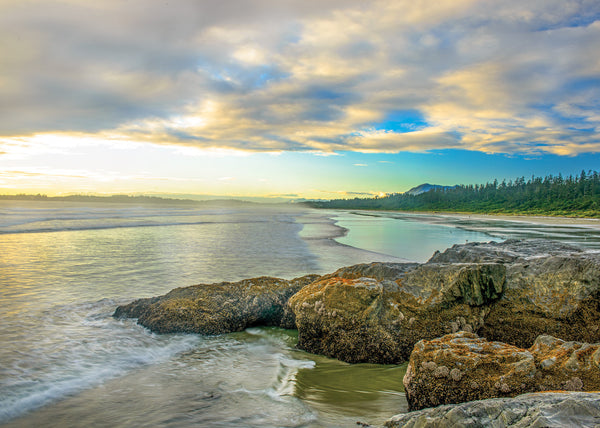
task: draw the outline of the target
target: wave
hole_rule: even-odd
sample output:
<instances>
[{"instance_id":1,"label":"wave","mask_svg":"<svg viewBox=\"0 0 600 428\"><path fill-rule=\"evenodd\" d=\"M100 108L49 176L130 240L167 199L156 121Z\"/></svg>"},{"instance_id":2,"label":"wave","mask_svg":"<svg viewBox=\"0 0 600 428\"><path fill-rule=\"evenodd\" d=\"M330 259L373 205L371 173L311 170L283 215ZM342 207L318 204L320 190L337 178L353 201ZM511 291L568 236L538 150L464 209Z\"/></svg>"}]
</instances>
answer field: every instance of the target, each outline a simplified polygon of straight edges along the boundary
<instances>
[{"instance_id":1,"label":"wave","mask_svg":"<svg viewBox=\"0 0 600 428\"><path fill-rule=\"evenodd\" d=\"M19 358L4 366L2 370L5 380L0 385L0 424L70 395L96 386L140 367L164 362L181 353L195 348L201 340L198 336L188 335L155 335L137 325L132 321L119 321L112 318L110 309L114 309L114 302L105 299L92 304L68 305L57 307L46 314L56 325L68 320L79 327L70 327L63 333L70 338L59 337L39 338L48 352L41 353L25 349L19 352Z\"/></svg>"},{"instance_id":2,"label":"wave","mask_svg":"<svg viewBox=\"0 0 600 428\"><path fill-rule=\"evenodd\" d=\"M113 229L126 228L151 227L174 226L178 226L225 223L223 222L213 222L200 221L196 222L174 222L152 223L124 224L105 224L62 226L43 227L43 226L36 228L10 228L0 229L0 235L7 234L32 233L38 233L59 232L70 231L93 230Z\"/></svg>"},{"instance_id":3,"label":"wave","mask_svg":"<svg viewBox=\"0 0 600 428\"><path fill-rule=\"evenodd\" d=\"M143 219L138 222L133 221L123 222L99 222L96 220L111 220L111 218L101 217L96 218L51 219L38 219L27 222L0 224L0 235L9 234L58 232L70 231L93 230L128 228L151 227L178 226L184 226L208 224L258 223L266 223L270 221L278 221L284 223L294 223L294 220L262 219L239 219L241 218L223 219L216 221L197 220L195 221L155 221Z\"/></svg>"}]
</instances>

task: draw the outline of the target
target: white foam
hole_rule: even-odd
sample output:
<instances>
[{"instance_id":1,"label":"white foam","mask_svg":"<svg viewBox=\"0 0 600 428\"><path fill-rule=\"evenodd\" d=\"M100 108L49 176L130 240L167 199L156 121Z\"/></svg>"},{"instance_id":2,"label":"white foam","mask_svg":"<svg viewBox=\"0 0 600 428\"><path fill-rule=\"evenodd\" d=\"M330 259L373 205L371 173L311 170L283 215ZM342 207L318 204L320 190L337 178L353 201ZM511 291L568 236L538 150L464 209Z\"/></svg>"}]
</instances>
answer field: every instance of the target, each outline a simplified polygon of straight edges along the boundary
<instances>
[{"instance_id":1,"label":"white foam","mask_svg":"<svg viewBox=\"0 0 600 428\"><path fill-rule=\"evenodd\" d=\"M41 344L47 351L34 353L22 352L18 361L14 361L11 367L4 367L3 371L9 376L0 385L0 423L75 393L95 386L145 365L157 364L168 360L181 353L194 348L201 340L200 336L188 335L155 335L129 321L115 321L108 314L102 318L82 317L86 321L79 324L81 328L72 328L65 333L72 336L63 338L61 343L55 338L48 338L46 343ZM93 307L97 315L98 309L103 309L107 302L99 302ZM95 336L89 329L99 330ZM87 305L79 305L84 311ZM70 314L71 320L77 316Z\"/></svg>"}]
</instances>

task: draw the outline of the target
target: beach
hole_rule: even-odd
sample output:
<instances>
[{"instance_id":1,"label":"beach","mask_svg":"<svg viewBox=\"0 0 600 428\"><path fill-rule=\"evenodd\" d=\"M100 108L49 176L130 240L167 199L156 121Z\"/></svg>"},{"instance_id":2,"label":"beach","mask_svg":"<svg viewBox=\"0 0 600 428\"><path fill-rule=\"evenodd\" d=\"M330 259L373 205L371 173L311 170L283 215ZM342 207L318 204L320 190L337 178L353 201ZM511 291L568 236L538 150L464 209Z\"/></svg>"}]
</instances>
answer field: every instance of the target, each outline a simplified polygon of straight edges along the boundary
<instances>
[{"instance_id":1,"label":"beach","mask_svg":"<svg viewBox=\"0 0 600 428\"><path fill-rule=\"evenodd\" d=\"M186 334L155 335L132 320L113 319L114 308L142 297L150 297L193 284L232 281L267 275L291 279L305 274L328 274L343 266L376 261L401 262L427 259L433 250L417 254L411 251L429 240L436 251L478 237L486 242L524 234L554 234L557 238L596 246L600 241L592 228L569 224L521 223L506 219L393 213L314 210L301 207L213 207L209 209L72 203L1 203L0 247L0 302L4 316L0 331L2 343L11 343L0 350L0 423L9 426L147 425L178 426L200 425L256 427L260 426L325 427L356 424L356 420L376 424L407 408L401 380L406 366L354 365L296 350L297 332L271 328L253 328L243 332L211 337ZM343 242L344 238L356 240L353 246Z\"/></svg>"}]
</instances>

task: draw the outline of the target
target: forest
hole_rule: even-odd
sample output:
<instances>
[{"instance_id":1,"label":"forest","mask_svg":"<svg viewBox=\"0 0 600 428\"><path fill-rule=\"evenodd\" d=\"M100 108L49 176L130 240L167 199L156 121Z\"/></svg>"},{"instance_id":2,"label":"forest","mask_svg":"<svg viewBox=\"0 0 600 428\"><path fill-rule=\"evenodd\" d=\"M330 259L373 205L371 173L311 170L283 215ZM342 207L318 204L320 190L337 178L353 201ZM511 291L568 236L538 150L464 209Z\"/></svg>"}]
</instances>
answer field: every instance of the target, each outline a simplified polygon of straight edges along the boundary
<instances>
[{"instance_id":1,"label":"forest","mask_svg":"<svg viewBox=\"0 0 600 428\"><path fill-rule=\"evenodd\" d=\"M432 190L416 195L401 193L390 194L382 197L368 198L340 199L327 201L314 201L309 204L316 208L381 210L463 212L474 213L542 215L579 217L600 217L600 174L596 171L582 171L579 175L564 177L560 174L529 178L521 177L505 182L496 180L484 184L462 185Z\"/></svg>"}]
</instances>

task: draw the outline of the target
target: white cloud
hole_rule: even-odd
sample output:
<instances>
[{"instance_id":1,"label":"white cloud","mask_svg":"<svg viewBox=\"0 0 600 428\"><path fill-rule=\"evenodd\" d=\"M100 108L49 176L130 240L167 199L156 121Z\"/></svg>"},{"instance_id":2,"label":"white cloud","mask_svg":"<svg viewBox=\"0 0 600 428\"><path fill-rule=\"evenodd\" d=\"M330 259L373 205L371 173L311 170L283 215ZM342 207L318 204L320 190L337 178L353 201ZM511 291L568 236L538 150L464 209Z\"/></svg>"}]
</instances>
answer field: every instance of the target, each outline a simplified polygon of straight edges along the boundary
<instances>
[{"instance_id":1,"label":"white cloud","mask_svg":"<svg viewBox=\"0 0 600 428\"><path fill-rule=\"evenodd\" d=\"M126 2L108 0L97 4L75 0L54 2L6 0L0 7L0 126L3 152L26 136L42 149L44 143L30 136L79 132L87 137L175 145L213 151L304 151L328 153L346 150L373 152L421 151L456 148L496 152L546 152L568 154L599 150L600 109L597 86L600 79L600 4L593 0L513 0L375 1L275 2L259 0L218 2L138 0ZM380 125L397 111L417 111L425 124L413 132Z\"/></svg>"}]
</instances>

